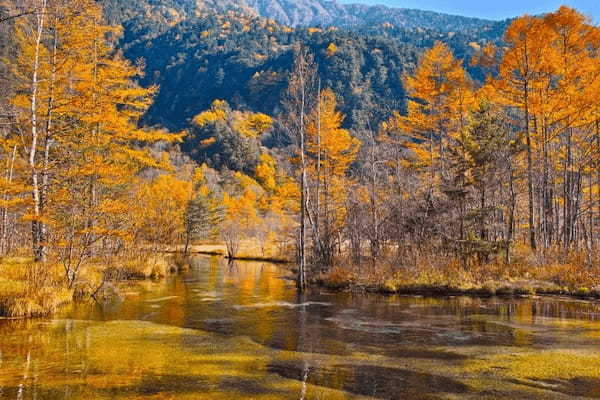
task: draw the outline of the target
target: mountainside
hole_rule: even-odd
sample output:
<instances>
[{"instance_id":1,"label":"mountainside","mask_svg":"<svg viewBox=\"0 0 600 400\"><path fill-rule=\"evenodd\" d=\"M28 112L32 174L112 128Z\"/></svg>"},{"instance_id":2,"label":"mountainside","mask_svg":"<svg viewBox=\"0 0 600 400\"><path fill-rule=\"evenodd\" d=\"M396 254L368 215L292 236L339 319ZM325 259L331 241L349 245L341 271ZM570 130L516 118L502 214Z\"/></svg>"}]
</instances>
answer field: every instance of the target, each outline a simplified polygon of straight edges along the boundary
<instances>
[{"instance_id":1,"label":"mountainside","mask_svg":"<svg viewBox=\"0 0 600 400\"><path fill-rule=\"evenodd\" d=\"M473 18L465 17L412 9L398 8L392 8L384 6L371 6L359 4L341 4L334 0L244 0L252 8L261 16L274 19L280 23L291 26L328 26L347 27L388 23L397 26L408 28L418 28L435 29L446 32L457 31L467 31L491 29L495 26L497 22Z\"/></svg>"},{"instance_id":2,"label":"mountainside","mask_svg":"<svg viewBox=\"0 0 600 400\"><path fill-rule=\"evenodd\" d=\"M159 84L160 90L146 118L146 123L163 125L171 129L184 129L193 116L209 107L214 99L225 99L235 108L253 110L275 115L279 112L281 99L287 86L287 78L293 64L292 45L301 41L315 56L324 87L332 87L338 96L342 110L347 114L347 126L362 126L375 110L377 103L383 110L402 109L405 100L400 76L415 64L420 50L414 45L382 36L363 35L345 31L298 29L294 30L257 18L210 16L189 19L151 40L139 42L129 47L125 55L132 59L144 58L146 62L146 77L142 84ZM335 51L329 49L330 44L335 44ZM379 120L386 115L377 115L375 119Z\"/></svg>"},{"instance_id":3,"label":"mountainside","mask_svg":"<svg viewBox=\"0 0 600 400\"><path fill-rule=\"evenodd\" d=\"M324 87L331 87L337 95L341 111L346 115L344 126L358 131L368 125L375 126L396 110L404 110L406 100L401 77L413 69L421 52L439 40L448 43L457 56L467 61L474 52L488 41L498 41L504 31L506 23L407 9L393 9L381 6L346 5L326 0L98 0L103 6L107 20L113 25L123 25L123 34L118 45L125 56L134 62L144 60L145 74L141 84L160 86L154 103L144 118L144 123L176 130L189 128L191 119L217 99L224 99L235 109L258 111L276 116L281 108L281 101L293 63L292 47L299 42L306 45L314 55ZM10 43L10 36L4 33L0 51ZM474 78L481 78L479 70L468 67ZM4 31L9 32L9 24L3 24Z\"/></svg>"},{"instance_id":4,"label":"mountainside","mask_svg":"<svg viewBox=\"0 0 600 400\"><path fill-rule=\"evenodd\" d=\"M249 6L253 8L260 16L273 19L282 24L293 26L303 26L336 25L343 19L347 18L348 14L344 6L335 1L325 0L245 0Z\"/></svg>"},{"instance_id":5,"label":"mountainside","mask_svg":"<svg viewBox=\"0 0 600 400\"><path fill-rule=\"evenodd\" d=\"M448 43L459 57L466 59L487 40L498 40L505 26L501 23L414 10L395 9L379 6L343 5L335 1L311 0L102 0L109 22L125 27L121 45L126 56L132 60L145 59L146 75L142 84L159 84L160 90L145 119L146 123L174 129L186 129L192 117L210 106L214 99L226 99L234 108L258 111L273 115L279 113L281 97L287 85L287 76L293 65L292 46L299 41L307 46L315 56L324 86L334 88L343 112L347 115L345 127L356 128L378 123L394 110L403 110L405 101L401 76L413 68L422 50L432 46L436 40ZM476 77L478 70L470 69ZM328 50L332 44L336 51Z\"/></svg>"},{"instance_id":6,"label":"mountainside","mask_svg":"<svg viewBox=\"0 0 600 400\"><path fill-rule=\"evenodd\" d=\"M398 27L434 29L445 32L469 32L493 30L500 22L474 18L451 15L429 11L381 6L371 6L360 4L342 4L334 0L133 0L99 0L107 6L108 15L114 16L121 12L126 20L137 13L141 13L154 20L177 21L187 17L214 12L240 11L250 15L273 19L280 24L292 27L325 26L350 27L385 24L391 24Z\"/></svg>"}]
</instances>

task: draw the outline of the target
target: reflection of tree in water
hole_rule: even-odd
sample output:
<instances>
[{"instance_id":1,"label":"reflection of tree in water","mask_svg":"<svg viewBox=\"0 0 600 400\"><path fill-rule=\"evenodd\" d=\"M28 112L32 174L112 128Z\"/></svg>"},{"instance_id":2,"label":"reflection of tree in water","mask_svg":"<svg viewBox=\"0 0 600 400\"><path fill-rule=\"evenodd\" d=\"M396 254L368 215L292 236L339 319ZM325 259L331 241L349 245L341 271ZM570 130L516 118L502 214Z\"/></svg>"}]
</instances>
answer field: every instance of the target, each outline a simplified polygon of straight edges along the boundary
<instances>
[{"instance_id":1,"label":"reflection of tree in water","mask_svg":"<svg viewBox=\"0 0 600 400\"><path fill-rule=\"evenodd\" d=\"M308 384L336 389L355 394L385 399L425 399L440 398L434 394L443 393L464 394L470 391L470 387L457 380L444 376L413 371L404 369L363 364L341 364L314 366L310 368L310 375L307 375L303 363L298 364L294 362L277 362L269 365L269 371L290 379L296 379L302 381L304 394L304 389Z\"/></svg>"},{"instance_id":2,"label":"reflection of tree in water","mask_svg":"<svg viewBox=\"0 0 600 400\"><path fill-rule=\"evenodd\" d=\"M235 273L239 273L239 266L236 260L232 259L228 259L228 272L231 274Z\"/></svg>"},{"instance_id":3,"label":"reflection of tree in water","mask_svg":"<svg viewBox=\"0 0 600 400\"><path fill-rule=\"evenodd\" d=\"M310 352L311 343L307 342L306 321L307 315L305 304L299 308L299 322L298 347L297 351L302 351L303 353ZM306 356L302 356L302 388L300 398L302 400L306 399L307 384L310 371L310 364ZM306 303L307 298L306 291L298 291L297 298L298 303L302 304Z\"/></svg>"}]
</instances>

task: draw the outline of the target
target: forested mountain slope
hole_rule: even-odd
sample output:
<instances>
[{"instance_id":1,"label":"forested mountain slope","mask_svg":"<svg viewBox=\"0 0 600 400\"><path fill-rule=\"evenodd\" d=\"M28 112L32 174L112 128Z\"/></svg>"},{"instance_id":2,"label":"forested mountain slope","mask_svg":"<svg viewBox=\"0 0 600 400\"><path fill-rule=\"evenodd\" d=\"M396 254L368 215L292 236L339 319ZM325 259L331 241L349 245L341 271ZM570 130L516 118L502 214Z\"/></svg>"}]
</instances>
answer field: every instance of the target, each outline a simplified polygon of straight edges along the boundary
<instances>
[{"instance_id":1,"label":"forested mountain slope","mask_svg":"<svg viewBox=\"0 0 600 400\"><path fill-rule=\"evenodd\" d=\"M283 24L294 26L308 26L331 25L341 27L347 27L387 23L407 28L421 28L434 29L446 32L467 31L480 31L494 28L497 23L492 21L413 9L399 8L392 8L384 6L372 6L361 4L341 4L334 0L246 0L247 4L257 11L260 16L271 18Z\"/></svg>"},{"instance_id":2,"label":"forested mountain slope","mask_svg":"<svg viewBox=\"0 0 600 400\"><path fill-rule=\"evenodd\" d=\"M336 1L315 0L99 0L109 23L124 27L119 46L128 59L145 64L144 85L160 86L153 105L144 118L144 123L176 130L188 128L192 117L210 106L214 99L225 99L235 109L246 109L276 115L280 108L281 99L293 61L292 47L301 41L315 55L323 87L331 87L338 97L340 108L347 116L343 126L357 129L365 127L368 121L373 126L388 117L392 110L404 110L405 98L401 76L414 68L420 53L438 40L449 44L457 56L466 61L474 52L488 41L498 41L506 27L505 23L406 9L391 9L383 6L343 5ZM10 46L10 37L3 37L3 46ZM469 68L474 77L481 78L479 71Z\"/></svg>"},{"instance_id":3,"label":"forested mountain slope","mask_svg":"<svg viewBox=\"0 0 600 400\"><path fill-rule=\"evenodd\" d=\"M384 6L371 6L360 4L342 4L335 0L139 0L135 1L119 0L101 0L108 10L115 17L120 10L127 17L131 17L131 11L175 19L179 17L211 12L243 11L248 14L272 19L281 24L294 27L323 26L347 27L388 23L407 28L421 28L434 29L446 32L470 32L492 30L497 26L498 22L480 19L406 8L392 8Z\"/></svg>"},{"instance_id":4,"label":"forested mountain slope","mask_svg":"<svg viewBox=\"0 0 600 400\"><path fill-rule=\"evenodd\" d=\"M235 108L277 114L292 62L292 46L300 41L308 46L316 58L323 86L333 88L338 96L342 111L348 116L345 122L346 127L364 127L368 119L374 124L386 118L392 110L402 110L405 102L401 79L402 75L413 68L421 51L439 40L450 44L457 55L466 59L487 40L498 40L505 26L500 23L414 10L346 5L324 0L246 0L241 2L226 0L103 0L106 15L112 24L123 24L124 30L121 46L129 60L145 60L146 68L145 85L158 84L161 88L145 119L146 123L179 130L188 127L190 118L208 107L214 99L225 99ZM331 25L319 28L291 28L290 25Z\"/></svg>"},{"instance_id":5,"label":"forested mountain slope","mask_svg":"<svg viewBox=\"0 0 600 400\"><path fill-rule=\"evenodd\" d=\"M332 87L340 98L340 105L349 117L347 123L351 125L363 122L375 111L375 103L382 110L402 109L404 94L401 83L401 74L416 61L419 51L414 45L382 36L371 36L336 30L315 31L304 29L292 30L261 19L243 19L211 16L187 20L150 41L141 42L129 48L126 53L131 59L146 58L146 76L144 84L158 83L161 89L147 117L147 122L160 124L175 129L183 129L189 119L209 106L214 99L226 99L234 108L258 111L272 115L277 114L283 92L287 86L287 77L293 63L292 45L298 41L308 46L318 61L323 87Z\"/></svg>"}]
</instances>

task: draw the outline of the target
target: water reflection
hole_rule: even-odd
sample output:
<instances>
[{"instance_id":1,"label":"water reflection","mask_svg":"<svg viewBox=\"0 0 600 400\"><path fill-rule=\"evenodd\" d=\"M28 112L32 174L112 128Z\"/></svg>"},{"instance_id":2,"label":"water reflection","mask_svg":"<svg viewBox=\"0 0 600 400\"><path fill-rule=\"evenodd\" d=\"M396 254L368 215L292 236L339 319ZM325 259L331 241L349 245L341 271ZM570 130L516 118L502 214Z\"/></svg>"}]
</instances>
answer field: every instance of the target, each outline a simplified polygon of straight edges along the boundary
<instances>
[{"instance_id":1,"label":"water reflection","mask_svg":"<svg viewBox=\"0 0 600 400\"><path fill-rule=\"evenodd\" d=\"M317 289L299 296L287 270L270 264L245 262L228 263L218 258L197 257L189 272L160 281L130 282L120 286L120 298L101 304L81 304L67 309L54 320L0 321L0 399L183 398L282 398L344 398L366 396L378 398L445 398L449 396L481 398L493 393L489 398L547 398L562 395L594 396L598 391L600 368L589 367L600 363L600 304L562 299L523 298L519 299L430 298L325 292ZM559 368L547 369L557 359L569 364L568 373ZM537 353L545 356L526 360ZM514 366L532 365L531 370Z\"/></svg>"}]
</instances>

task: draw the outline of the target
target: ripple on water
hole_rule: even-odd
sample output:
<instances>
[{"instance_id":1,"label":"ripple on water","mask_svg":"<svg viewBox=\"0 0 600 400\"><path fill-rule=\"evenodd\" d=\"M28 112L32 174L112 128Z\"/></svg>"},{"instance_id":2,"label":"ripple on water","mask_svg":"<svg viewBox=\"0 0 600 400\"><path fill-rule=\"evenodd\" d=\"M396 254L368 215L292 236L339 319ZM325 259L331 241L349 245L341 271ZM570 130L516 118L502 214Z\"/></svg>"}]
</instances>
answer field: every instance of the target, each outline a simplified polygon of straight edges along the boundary
<instances>
[{"instance_id":1,"label":"ripple on water","mask_svg":"<svg viewBox=\"0 0 600 400\"><path fill-rule=\"evenodd\" d=\"M415 331L432 332L432 329L425 327L418 323L412 322L394 323L382 320L371 320L355 318L348 316L344 316L340 317L335 317L325 318L325 320L334 323L338 328L371 333L386 334L402 334L409 331L413 332Z\"/></svg>"},{"instance_id":2,"label":"ripple on water","mask_svg":"<svg viewBox=\"0 0 600 400\"><path fill-rule=\"evenodd\" d=\"M179 298L179 296L165 296L167 297L162 297L154 299L150 299L145 302L152 303L158 303L163 302L174 299Z\"/></svg>"},{"instance_id":3,"label":"ripple on water","mask_svg":"<svg viewBox=\"0 0 600 400\"><path fill-rule=\"evenodd\" d=\"M283 308L296 308L314 306L331 306L331 303L324 302L320 302L312 301L300 303L291 303L283 301L276 301L272 302L256 303L245 305L234 305L233 308L237 310L257 308L276 308L278 307Z\"/></svg>"}]
</instances>

